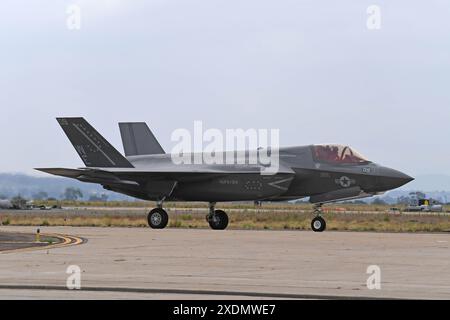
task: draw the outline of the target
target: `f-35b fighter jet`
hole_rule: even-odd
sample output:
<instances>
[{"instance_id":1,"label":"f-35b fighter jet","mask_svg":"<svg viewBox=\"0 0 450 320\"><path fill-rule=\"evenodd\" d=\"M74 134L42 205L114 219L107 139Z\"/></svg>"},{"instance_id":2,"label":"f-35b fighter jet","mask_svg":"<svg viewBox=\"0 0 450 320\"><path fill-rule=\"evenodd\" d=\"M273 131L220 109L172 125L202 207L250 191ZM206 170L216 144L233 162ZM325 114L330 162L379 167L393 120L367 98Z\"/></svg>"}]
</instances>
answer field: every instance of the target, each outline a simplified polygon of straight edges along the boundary
<instances>
[{"instance_id":1,"label":"f-35b fighter jet","mask_svg":"<svg viewBox=\"0 0 450 320\"><path fill-rule=\"evenodd\" d=\"M161 229L167 226L169 217L163 206L163 201L201 201L209 203L209 213L206 218L211 228L217 230L224 230L228 224L228 216L224 211L215 209L216 202L235 201L285 201L308 197L314 206L314 215L311 225L313 231L320 232L325 231L326 223L322 216L322 204L373 196L401 186L413 180L413 178L401 172L373 163L348 146L336 145L315 145L278 148L279 167L275 174L261 174L261 164L175 164L170 154L166 154L145 123L119 123L125 153L124 157L83 118L57 118L59 123L85 164L84 168L73 169L59 168L41 168L37 170L60 176L72 178L85 182L100 184L106 189L144 200L156 201L158 206L148 213L148 222L151 228Z\"/></svg>"}]
</instances>

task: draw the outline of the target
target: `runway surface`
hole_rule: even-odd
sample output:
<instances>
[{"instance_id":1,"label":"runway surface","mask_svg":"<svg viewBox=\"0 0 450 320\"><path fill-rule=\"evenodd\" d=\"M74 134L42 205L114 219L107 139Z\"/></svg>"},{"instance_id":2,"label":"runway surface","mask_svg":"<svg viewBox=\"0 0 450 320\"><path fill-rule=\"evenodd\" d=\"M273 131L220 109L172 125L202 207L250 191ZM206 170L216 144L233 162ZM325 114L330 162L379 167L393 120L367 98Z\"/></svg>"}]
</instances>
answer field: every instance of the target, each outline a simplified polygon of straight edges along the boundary
<instances>
[{"instance_id":1,"label":"runway surface","mask_svg":"<svg viewBox=\"0 0 450 320\"><path fill-rule=\"evenodd\" d=\"M373 298L426 298L450 299L450 234L407 234L346 232L252 231L234 230L216 231L212 230L121 228L43 227L40 232L47 234L57 234L88 240L85 244L47 248L34 248L24 251L0 252L0 298L5 299L110 299L268 299ZM67 290L66 283L69 276L66 272L69 265L78 265L81 270L81 290ZM381 271L381 290L368 290L366 283L369 276L366 272L369 265L378 265ZM37 228L2 226L0 234L23 232L33 233Z\"/></svg>"}]
</instances>

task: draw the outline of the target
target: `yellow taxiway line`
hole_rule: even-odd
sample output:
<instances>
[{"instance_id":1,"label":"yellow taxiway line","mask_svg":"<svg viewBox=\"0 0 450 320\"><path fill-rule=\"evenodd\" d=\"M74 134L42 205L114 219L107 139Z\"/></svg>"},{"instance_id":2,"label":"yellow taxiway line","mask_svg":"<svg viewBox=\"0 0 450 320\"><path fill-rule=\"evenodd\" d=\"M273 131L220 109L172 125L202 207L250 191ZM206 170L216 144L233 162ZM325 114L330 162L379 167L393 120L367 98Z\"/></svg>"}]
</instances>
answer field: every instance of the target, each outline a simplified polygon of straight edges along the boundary
<instances>
[{"instance_id":1,"label":"yellow taxiway line","mask_svg":"<svg viewBox=\"0 0 450 320\"><path fill-rule=\"evenodd\" d=\"M81 244L86 241L85 240L81 238L73 236L57 234L43 234L40 236L45 237L51 237L59 239L63 241L58 243L53 244L49 244L44 246L35 246L23 248L0 251L0 254L12 253L23 252L52 249L64 247L77 245ZM27 242L31 244L33 242Z\"/></svg>"}]
</instances>

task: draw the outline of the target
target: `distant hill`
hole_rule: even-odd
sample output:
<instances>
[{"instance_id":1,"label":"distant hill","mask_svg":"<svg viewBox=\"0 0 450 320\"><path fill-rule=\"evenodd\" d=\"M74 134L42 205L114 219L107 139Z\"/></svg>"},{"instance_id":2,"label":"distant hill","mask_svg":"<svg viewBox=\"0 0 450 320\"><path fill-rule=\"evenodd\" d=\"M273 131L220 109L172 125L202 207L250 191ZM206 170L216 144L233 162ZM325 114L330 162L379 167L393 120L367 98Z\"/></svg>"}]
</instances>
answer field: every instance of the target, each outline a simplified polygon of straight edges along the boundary
<instances>
[{"instance_id":1,"label":"distant hill","mask_svg":"<svg viewBox=\"0 0 450 320\"><path fill-rule=\"evenodd\" d=\"M72 187L80 189L83 194L83 199L88 199L92 195L98 195L105 194L108 196L108 200L131 200L133 198L105 190L101 185L87 183L83 183L73 179L54 177L38 177L22 174L0 173L0 196L4 196L10 198L19 195L28 199L31 199L37 193L42 191L47 193L49 197L60 199L66 188Z\"/></svg>"},{"instance_id":2,"label":"distant hill","mask_svg":"<svg viewBox=\"0 0 450 320\"><path fill-rule=\"evenodd\" d=\"M420 191L426 194L427 198L432 198L439 201L443 203L450 203L450 176L444 175L434 174L436 175L420 175L415 177L415 180L409 183L401 188L390 191L378 197L384 201L390 204L396 203L399 197L405 197L409 196L409 193L415 191ZM363 200L366 202L372 202L374 198L367 198Z\"/></svg>"},{"instance_id":3,"label":"distant hill","mask_svg":"<svg viewBox=\"0 0 450 320\"><path fill-rule=\"evenodd\" d=\"M435 191L450 191L450 175L443 175L436 174L432 175L422 175L415 177L415 180L405 185L402 189L408 190L412 190Z\"/></svg>"}]
</instances>

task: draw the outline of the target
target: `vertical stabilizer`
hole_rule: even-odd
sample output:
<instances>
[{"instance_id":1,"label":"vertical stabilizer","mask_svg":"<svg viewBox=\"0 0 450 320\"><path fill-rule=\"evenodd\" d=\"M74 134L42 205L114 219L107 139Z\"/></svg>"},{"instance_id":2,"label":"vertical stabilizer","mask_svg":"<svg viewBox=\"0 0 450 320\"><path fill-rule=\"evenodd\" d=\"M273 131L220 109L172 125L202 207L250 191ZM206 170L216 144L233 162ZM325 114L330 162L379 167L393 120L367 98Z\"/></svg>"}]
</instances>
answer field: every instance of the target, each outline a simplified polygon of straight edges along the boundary
<instances>
[{"instance_id":1,"label":"vertical stabilizer","mask_svg":"<svg viewBox=\"0 0 450 320\"><path fill-rule=\"evenodd\" d=\"M57 118L57 120L76 150L84 163L87 167L118 167L129 168L134 166L121 154L102 136L83 118Z\"/></svg>"},{"instance_id":2,"label":"vertical stabilizer","mask_svg":"<svg viewBox=\"0 0 450 320\"><path fill-rule=\"evenodd\" d=\"M148 127L145 122L135 122L131 123L119 123L120 132L121 132L122 141L126 157L127 156L145 155L156 154L165 154L163 149L151 131Z\"/></svg>"}]
</instances>

